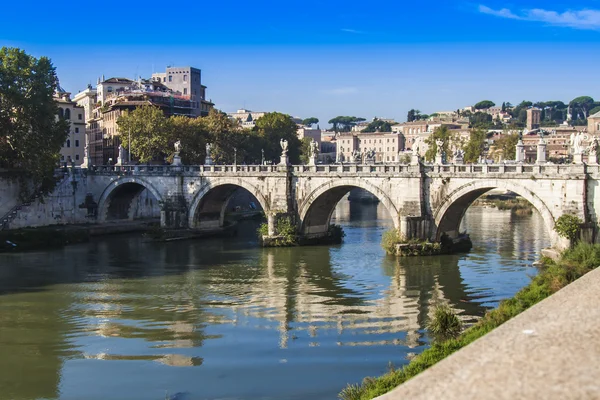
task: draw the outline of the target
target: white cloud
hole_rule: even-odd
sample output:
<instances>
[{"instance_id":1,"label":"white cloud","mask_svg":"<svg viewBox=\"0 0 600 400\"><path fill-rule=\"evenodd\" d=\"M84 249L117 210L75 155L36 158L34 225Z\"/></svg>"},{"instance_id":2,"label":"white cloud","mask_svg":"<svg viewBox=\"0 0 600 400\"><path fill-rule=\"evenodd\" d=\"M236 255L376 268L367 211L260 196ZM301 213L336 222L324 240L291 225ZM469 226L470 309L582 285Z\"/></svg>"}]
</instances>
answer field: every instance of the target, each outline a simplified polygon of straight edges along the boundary
<instances>
[{"instance_id":1,"label":"white cloud","mask_svg":"<svg viewBox=\"0 0 600 400\"><path fill-rule=\"evenodd\" d=\"M355 87L340 87L338 88L328 89L320 91L324 94L333 95L344 95L358 93L358 89Z\"/></svg>"},{"instance_id":2,"label":"white cloud","mask_svg":"<svg viewBox=\"0 0 600 400\"><path fill-rule=\"evenodd\" d=\"M495 10L484 5L479 5L478 9L482 13L505 18L529 21L542 22L551 25L587 30L600 30L600 10L584 9L585 10L559 12L541 9L526 9L516 13L506 8Z\"/></svg>"},{"instance_id":3,"label":"white cloud","mask_svg":"<svg viewBox=\"0 0 600 400\"><path fill-rule=\"evenodd\" d=\"M522 19L522 18L512 13L509 9L505 8L499 10L495 10L483 5L479 5L479 11L482 13L496 16L501 17L513 19Z\"/></svg>"},{"instance_id":4,"label":"white cloud","mask_svg":"<svg viewBox=\"0 0 600 400\"><path fill-rule=\"evenodd\" d=\"M357 30L344 28L340 30L343 32L344 32L356 34L364 34L365 32Z\"/></svg>"}]
</instances>

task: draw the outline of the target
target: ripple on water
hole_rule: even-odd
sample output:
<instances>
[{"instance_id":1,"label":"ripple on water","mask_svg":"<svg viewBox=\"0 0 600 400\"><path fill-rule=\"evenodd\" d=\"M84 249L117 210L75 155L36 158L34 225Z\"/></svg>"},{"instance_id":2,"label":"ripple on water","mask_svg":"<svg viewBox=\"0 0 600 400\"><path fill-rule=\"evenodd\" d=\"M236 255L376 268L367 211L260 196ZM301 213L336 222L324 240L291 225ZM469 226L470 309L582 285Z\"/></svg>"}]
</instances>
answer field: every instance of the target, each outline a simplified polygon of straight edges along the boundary
<instances>
[{"instance_id":1,"label":"ripple on water","mask_svg":"<svg viewBox=\"0 0 600 400\"><path fill-rule=\"evenodd\" d=\"M2 269L2 339L0 343L0 384L13 399L56 398L109 398L118 393L129 399L162 399L167 392L189 392L191 398L298 399L333 399L346 383L360 382L364 377L383 373L391 360L398 367L425 348L428 342L424 327L433 304L440 301L449 302L466 321L472 321L524 286L537 271L530 264L548 241L536 216L516 218L508 212L470 209L463 220L475 243L474 249L467 255L403 259L387 258L380 246L381 234L392 225L381 205L336 210L336 222L343 224L347 235L341 246L300 247L289 249L260 249L252 238L241 237L234 242L221 239L163 244L147 244L133 236L104 239L46 254L23 254L16 258L0 256L0 265L12 265L10 270Z\"/></svg>"}]
</instances>

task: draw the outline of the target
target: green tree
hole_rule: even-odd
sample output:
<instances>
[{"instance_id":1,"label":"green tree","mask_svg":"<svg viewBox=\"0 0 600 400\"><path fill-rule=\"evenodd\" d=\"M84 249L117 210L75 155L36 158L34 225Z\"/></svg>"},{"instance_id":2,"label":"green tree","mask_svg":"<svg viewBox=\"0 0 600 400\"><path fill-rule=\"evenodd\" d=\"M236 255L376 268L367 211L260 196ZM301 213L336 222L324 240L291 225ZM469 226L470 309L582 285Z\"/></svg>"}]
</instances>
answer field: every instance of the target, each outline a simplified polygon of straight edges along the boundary
<instances>
[{"instance_id":1,"label":"green tree","mask_svg":"<svg viewBox=\"0 0 600 400\"><path fill-rule=\"evenodd\" d=\"M486 132L482 129L472 129L470 133L470 137L468 142L465 147L464 161L467 163L473 163L477 162L480 156L484 154L485 148Z\"/></svg>"},{"instance_id":2,"label":"green tree","mask_svg":"<svg viewBox=\"0 0 600 400\"><path fill-rule=\"evenodd\" d=\"M118 126L121 133L120 137L123 147L131 149L131 154L135 156L141 163L145 163L155 160L161 160L166 156L168 156L174 142L172 135L170 120L166 118L160 108L152 106L142 106L130 111L122 114L117 121ZM131 137L131 143L129 143L129 134Z\"/></svg>"},{"instance_id":3,"label":"green tree","mask_svg":"<svg viewBox=\"0 0 600 400\"><path fill-rule=\"evenodd\" d=\"M595 114L599 112L600 112L600 106L597 106L593 108L589 111L589 114L590 116Z\"/></svg>"},{"instance_id":4,"label":"green tree","mask_svg":"<svg viewBox=\"0 0 600 400\"><path fill-rule=\"evenodd\" d=\"M205 144L210 140L206 120L209 117L203 118L190 118L186 116L173 116L169 118L169 126L171 131L167 144L170 148L163 150L169 154L168 158L170 162L174 151L174 142L181 140L182 150L180 155L184 164L203 164L205 160Z\"/></svg>"},{"instance_id":5,"label":"green tree","mask_svg":"<svg viewBox=\"0 0 600 400\"><path fill-rule=\"evenodd\" d=\"M364 132L374 132L378 131L383 132L390 132L392 131L391 127L392 125L388 122L375 118L363 131Z\"/></svg>"},{"instance_id":6,"label":"green tree","mask_svg":"<svg viewBox=\"0 0 600 400\"><path fill-rule=\"evenodd\" d=\"M443 125L435 129L433 133L428 136L425 142L428 146L428 149L425 155L425 159L430 162L434 160L437 152L437 147L436 140L443 140L444 143L442 147L442 150L447 156L450 155L453 148L457 143L457 138L452 135L447 126Z\"/></svg>"},{"instance_id":7,"label":"green tree","mask_svg":"<svg viewBox=\"0 0 600 400\"><path fill-rule=\"evenodd\" d=\"M504 112L506 111L506 104L507 103L503 102L501 107L501 111Z\"/></svg>"},{"instance_id":8,"label":"green tree","mask_svg":"<svg viewBox=\"0 0 600 400\"><path fill-rule=\"evenodd\" d=\"M495 106L495 103L489 100L484 100L479 102L474 105L474 109L479 110L487 109L491 107Z\"/></svg>"},{"instance_id":9,"label":"green tree","mask_svg":"<svg viewBox=\"0 0 600 400\"><path fill-rule=\"evenodd\" d=\"M320 123L319 122L319 119L315 117L311 117L304 119L302 122L303 125L309 126Z\"/></svg>"},{"instance_id":10,"label":"green tree","mask_svg":"<svg viewBox=\"0 0 600 400\"><path fill-rule=\"evenodd\" d=\"M356 125L356 124L360 122L365 121L365 118L358 117L352 116L338 116L328 121L328 123L332 124L335 132L347 132L351 131L352 127Z\"/></svg>"},{"instance_id":11,"label":"green tree","mask_svg":"<svg viewBox=\"0 0 600 400\"><path fill-rule=\"evenodd\" d=\"M59 107L52 97L59 83L54 68L49 58L43 57L35 58L16 48L1 47L0 52L0 166L6 168L16 168L22 171L27 183L21 185L21 199L25 200L35 192L47 193L55 187L54 170L59 161L59 153L68 136L70 123L57 117Z\"/></svg>"},{"instance_id":12,"label":"green tree","mask_svg":"<svg viewBox=\"0 0 600 400\"><path fill-rule=\"evenodd\" d=\"M308 137L304 137L301 141L300 162L303 164L307 164L309 160L310 152L310 145L312 141L312 138Z\"/></svg>"},{"instance_id":13,"label":"green tree","mask_svg":"<svg viewBox=\"0 0 600 400\"><path fill-rule=\"evenodd\" d=\"M516 145L519 139L519 136L516 132L511 134L505 134L494 143L495 148L499 151L501 155L503 160L514 160L516 153Z\"/></svg>"},{"instance_id":14,"label":"green tree","mask_svg":"<svg viewBox=\"0 0 600 400\"><path fill-rule=\"evenodd\" d=\"M581 96L572 100L569 104L571 108L571 112L574 120L580 119L581 120L585 120L588 116L589 110L594 107L594 99L589 96Z\"/></svg>"},{"instance_id":15,"label":"green tree","mask_svg":"<svg viewBox=\"0 0 600 400\"><path fill-rule=\"evenodd\" d=\"M281 153L280 140L283 139L288 141L288 155L290 163L298 163L300 160L300 141L297 136L297 128L296 124L289 115L276 112L271 113L267 113L256 121L255 130L263 140L264 146L265 159L271 161L279 162Z\"/></svg>"},{"instance_id":16,"label":"green tree","mask_svg":"<svg viewBox=\"0 0 600 400\"><path fill-rule=\"evenodd\" d=\"M471 127L475 128L490 129L493 125L493 119L491 115L486 113L481 112L477 112L470 115L469 120Z\"/></svg>"}]
</instances>

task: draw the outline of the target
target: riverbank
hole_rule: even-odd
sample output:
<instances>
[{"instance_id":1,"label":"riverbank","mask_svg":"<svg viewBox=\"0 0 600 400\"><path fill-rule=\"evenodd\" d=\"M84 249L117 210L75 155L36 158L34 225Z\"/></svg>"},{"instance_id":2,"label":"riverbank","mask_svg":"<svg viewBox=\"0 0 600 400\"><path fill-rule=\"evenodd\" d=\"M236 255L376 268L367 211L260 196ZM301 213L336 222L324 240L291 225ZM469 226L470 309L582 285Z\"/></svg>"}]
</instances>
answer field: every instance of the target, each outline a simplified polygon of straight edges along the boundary
<instances>
[{"instance_id":1,"label":"riverbank","mask_svg":"<svg viewBox=\"0 0 600 400\"><path fill-rule=\"evenodd\" d=\"M499 210L509 210L518 215L530 215L533 211L533 205L521 197L517 196L495 195L484 195L475 201L472 205L475 206L491 207L496 208Z\"/></svg>"},{"instance_id":2,"label":"riverbank","mask_svg":"<svg viewBox=\"0 0 600 400\"><path fill-rule=\"evenodd\" d=\"M26 228L11 230L0 231L0 252L20 252L53 248L60 248L72 244L84 243L89 242L90 238L94 236L98 236L121 233L138 232L143 232L147 231L159 221L153 220L144 220L142 221L132 221L109 223L98 225L94 224L82 225L56 225L33 228Z\"/></svg>"},{"instance_id":3,"label":"riverbank","mask_svg":"<svg viewBox=\"0 0 600 400\"><path fill-rule=\"evenodd\" d=\"M431 347L400 369L391 371L381 377L371 378L365 378L361 385L349 385L340 393L339 397L344 400L354 400L371 399L386 393L462 348L473 342L517 315L550 296L600 265L600 245L592 245L579 243L576 247L565 252L557 262L544 257L540 273L532 279L531 283L516 294L513 298L503 301L498 308L489 312L478 322L466 330L457 338L444 341L434 342Z\"/></svg>"}]
</instances>

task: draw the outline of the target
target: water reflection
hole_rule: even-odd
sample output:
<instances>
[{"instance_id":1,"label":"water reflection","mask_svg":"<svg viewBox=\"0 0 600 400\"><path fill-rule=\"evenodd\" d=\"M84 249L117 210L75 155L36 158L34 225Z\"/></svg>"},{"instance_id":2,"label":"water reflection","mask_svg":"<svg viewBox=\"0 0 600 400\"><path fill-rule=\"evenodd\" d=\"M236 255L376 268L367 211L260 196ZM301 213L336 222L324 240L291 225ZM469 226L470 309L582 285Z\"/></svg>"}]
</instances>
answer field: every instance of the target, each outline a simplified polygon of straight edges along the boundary
<instances>
[{"instance_id":1,"label":"water reflection","mask_svg":"<svg viewBox=\"0 0 600 400\"><path fill-rule=\"evenodd\" d=\"M362 206L342 201L335 213L335 222L344 224L347 235L343 246L264 249L256 248L255 225L243 225L239 238L161 244L147 243L137 236L112 237L57 251L0 256L0 385L10 399L50 398L91 398L163 399L165 392L189 391L193 398L269 398L278 399L333 398L346 383L383 372L389 360L400 366L408 354L422 351L428 343L423 329L432 305L441 300L449 302L470 323L487 309L524 286L535 271L529 264L547 242L540 216L514 217L508 212L473 209L468 212L463 223L476 241L472 254L460 256L397 259L385 256L379 245L382 232L392 226L383 205Z\"/></svg>"}]
</instances>

